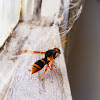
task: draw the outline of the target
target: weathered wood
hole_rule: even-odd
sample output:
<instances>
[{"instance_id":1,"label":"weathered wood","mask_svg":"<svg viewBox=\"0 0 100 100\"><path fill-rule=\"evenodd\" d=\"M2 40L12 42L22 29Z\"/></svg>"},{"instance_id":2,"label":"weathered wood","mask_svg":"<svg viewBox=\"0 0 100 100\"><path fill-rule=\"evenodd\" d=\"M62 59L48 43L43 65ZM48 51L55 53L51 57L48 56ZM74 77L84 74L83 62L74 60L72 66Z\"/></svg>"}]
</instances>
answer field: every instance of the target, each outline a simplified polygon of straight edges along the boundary
<instances>
[{"instance_id":1,"label":"weathered wood","mask_svg":"<svg viewBox=\"0 0 100 100\"><path fill-rule=\"evenodd\" d=\"M32 21L33 20L34 6L34 1L36 0L22 0L22 6L21 4L22 9L21 13L22 17L21 15L21 20L26 21Z\"/></svg>"},{"instance_id":2,"label":"weathered wood","mask_svg":"<svg viewBox=\"0 0 100 100\"><path fill-rule=\"evenodd\" d=\"M11 85L9 89L5 99L10 100L18 99L23 100L24 98L29 100L30 99L32 100L33 98L37 100L39 98L44 100L50 98L56 100L54 99L61 100L67 100L65 99L71 100L71 97L69 85L67 76L65 76L67 73L65 66L63 55L60 56L60 58L56 58L59 60L56 60L56 65L61 73L62 73L62 76L57 76L54 70L50 72L49 70L47 71L44 82L40 81L41 77L42 77L43 71L45 68L38 73L35 74L31 76L29 72L28 71L27 72L28 68L26 63L29 63L30 66L37 60L43 57L42 55L22 54L21 57L15 54L20 49L42 50L46 51L47 50L51 48L53 48L52 39L54 40L55 44L60 45L60 40L59 36L58 27L57 26L47 27L37 27L30 24L22 24L20 23L17 28L16 30L16 34L12 35L15 37L12 37L8 45L5 46L6 47L7 46L7 50L8 52L1 51L0 56L0 66L3 66L1 70L0 71L0 100L4 100L5 92L6 94L7 89L9 86L11 79L14 74L15 70L17 69ZM16 21L15 18L18 18L19 18L20 14L20 9L21 11L21 20L28 21L32 21L35 16L33 16L33 14L37 9L41 9L41 19L44 18L43 22L44 21L47 25L48 23L50 24L56 20L56 18L58 23L58 17L61 4L60 0L57 1L53 0L48 2L44 0L41 2L41 0L38 0L38 3L39 2L42 3L42 7L34 5L37 2L37 0L24 1L25 0L19 0L17 4L14 0L14 4L12 1L12 0L10 1L9 2L9 8L13 8L10 12L12 17L16 23L17 25L18 21L19 20ZM10 22L10 26L9 24L5 19L7 16L4 18L5 22L7 22L7 26L9 26L9 27L6 28L4 23L0 24L1 26L3 25L4 31L4 35L0 35L1 43L2 41L1 37L2 38L6 37L6 40L12 30L10 28L14 28L15 23L12 22ZM17 12L14 9L13 7L15 7L15 9L17 5L18 9L19 12ZM23 87L17 87L17 85L20 85L21 86L24 81ZM19 97L19 95L22 91L23 89L22 97L21 94ZM26 60L22 57L28 57ZM36 11L37 18L39 17ZM27 91L31 91L27 94L26 96ZM2 3L1 1L1 6L0 6L2 9ZM38 86L39 87L35 88L37 84ZM14 10L14 13L13 14L12 10ZM25 79L23 82L23 78L26 78ZM9 32L8 28L11 30ZM15 82L18 81L19 81L19 83ZM25 98L23 95L26 95ZM15 12L17 13L17 15L15 14ZM8 8L6 7L5 7L6 9ZM16 16L16 17L14 17L12 16ZM25 60L25 62L22 61ZM20 63L24 62L23 63L23 64ZM3 19L3 16L1 16L2 17ZM33 59L30 58L32 57ZM46 7L45 5L46 3ZM53 7L52 5L53 3ZM58 43L57 41L58 39ZM56 90L57 88L57 92ZM39 92L39 96L38 94Z\"/></svg>"},{"instance_id":3,"label":"weathered wood","mask_svg":"<svg viewBox=\"0 0 100 100\"><path fill-rule=\"evenodd\" d=\"M13 28L15 28L15 27L17 24L20 18L20 14L21 4L21 0L10 0L6 1L4 0L0 0L0 49L2 47L5 41L8 37L9 35L10 37L10 34Z\"/></svg>"},{"instance_id":4,"label":"weathered wood","mask_svg":"<svg viewBox=\"0 0 100 100\"><path fill-rule=\"evenodd\" d=\"M25 38L28 36L26 34L30 33L30 27L29 25L25 25L25 27L23 24L23 30L21 34L17 34L13 33L13 35L10 40L8 44L7 42L7 46L6 44L5 47L7 50L7 52L5 52L6 50L4 50L0 51L0 100L4 100L4 97L10 84L10 82L12 78L13 74L14 76L15 71L18 66L19 62L19 59L16 58L18 58L16 54L17 50L23 46L21 45L25 42ZM24 33L24 29L28 29L25 31ZM22 36L23 38L20 37Z\"/></svg>"},{"instance_id":5,"label":"weathered wood","mask_svg":"<svg viewBox=\"0 0 100 100\"><path fill-rule=\"evenodd\" d=\"M9 37L12 30L13 29L14 29L16 25L17 25L19 20L28 21L33 21L33 19L36 20L40 20L40 16L41 16L42 22L50 25L52 23L58 18L59 13L61 5L61 0L16 0L12 1L14 0L10 0L7 2L7 0L5 4L5 1L4 0L0 0L0 9L1 7L0 12L0 48L1 48L8 37ZM7 6L6 3L7 3L8 3ZM41 6L42 4L42 8Z\"/></svg>"},{"instance_id":6,"label":"weathered wood","mask_svg":"<svg viewBox=\"0 0 100 100\"><path fill-rule=\"evenodd\" d=\"M61 4L61 0L44 0L42 1L41 14L41 18L42 20L48 22L46 23L50 23L54 22L55 16L57 19L60 11Z\"/></svg>"},{"instance_id":7,"label":"weathered wood","mask_svg":"<svg viewBox=\"0 0 100 100\"><path fill-rule=\"evenodd\" d=\"M44 68L40 71L32 75L31 74L28 70L29 69L31 69L33 63L37 60L43 57L43 55L38 55L26 53L27 54L16 55L17 57L14 65L13 66L17 68L10 86L6 95L5 100L72 100L71 95L70 88L68 80L67 72L64 59L62 48L60 46L61 54L55 61L55 66L56 64L58 71L63 75L59 76L57 75L54 69L51 71L48 69L46 73L45 77L43 81L41 81L41 78L43 74L45 68ZM16 39L14 39L10 42L9 46L8 51L9 52L13 54L17 54L15 53L20 49L24 49L36 51L46 51L49 49L55 48L54 47L52 41L53 39L54 41L56 46L58 46L61 44L59 35L58 28L57 26L47 27L40 27L29 25L31 24L20 23L17 28L16 31ZM16 43L14 40L18 41L17 42L17 45ZM14 46L15 46L15 48L11 48ZM29 66L31 67L28 67Z\"/></svg>"},{"instance_id":8,"label":"weathered wood","mask_svg":"<svg viewBox=\"0 0 100 100\"><path fill-rule=\"evenodd\" d=\"M63 8L61 16L62 22L60 26L62 29L63 30L59 33L62 33L62 37L64 33L65 34L66 34L67 29L68 17L69 9L70 1L68 0L63 0L63 7L62 5ZM65 36L65 35L64 35L64 36Z\"/></svg>"}]
</instances>

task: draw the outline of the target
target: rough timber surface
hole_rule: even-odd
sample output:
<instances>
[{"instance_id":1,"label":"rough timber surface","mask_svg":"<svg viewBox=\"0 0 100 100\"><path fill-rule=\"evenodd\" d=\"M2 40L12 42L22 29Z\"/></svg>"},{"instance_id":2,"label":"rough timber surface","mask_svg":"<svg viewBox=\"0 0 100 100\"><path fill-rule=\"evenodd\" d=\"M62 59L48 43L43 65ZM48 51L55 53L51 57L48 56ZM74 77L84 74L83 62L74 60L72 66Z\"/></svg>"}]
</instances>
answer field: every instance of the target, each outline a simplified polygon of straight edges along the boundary
<instances>
[{"instance_id":1,"label":"rough timber surface","mask_svg":"<svg viewBox=\"0 0 100 100\"><path fill-rule=\"evenodd\" d=\"M44 55L40 55L34 54L25 53L18 55L16 55L17 57L15 61L16 64L15 64L11 66L16 67L16 70L14 74L9 88L7 93L5 97L5 100L72 100L71 95L69 83L68 79L67 72L64 59L62 48L60 46L61 53L62 53L59 57L55 59L55 64L58 70L62 75L60 76L57 75L54 69L51 71L48 69L45 76L44 80L42 82L41 80L45 67L43 69L36 73L32 75L31 74L28 70L32 68L33 63L37 60L43 57L44 57ZM8 52L13 52L11 53L16 54L17 51L21 49L22 50L24 49L36 51L46 51L49 49L55 48L54 47L52 41L53 39L56 46L58 46L61 44L58 29L58 27L54 25L54 26L49 27L45 27L35 26L30 24L20 23L16 29L15 31L16 33L16 39L14 43L13 44L14 38L12 41L9 45L11 45L12 46L8 48Z\"/></svg>"}]
</instances>

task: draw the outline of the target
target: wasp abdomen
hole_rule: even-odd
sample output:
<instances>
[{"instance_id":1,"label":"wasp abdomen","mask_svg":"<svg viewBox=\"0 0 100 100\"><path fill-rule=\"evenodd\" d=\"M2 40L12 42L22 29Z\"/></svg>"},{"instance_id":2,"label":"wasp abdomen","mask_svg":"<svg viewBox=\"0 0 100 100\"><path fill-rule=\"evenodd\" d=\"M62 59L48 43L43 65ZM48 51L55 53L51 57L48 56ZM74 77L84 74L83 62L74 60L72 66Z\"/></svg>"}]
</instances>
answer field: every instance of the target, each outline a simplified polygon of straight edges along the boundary
<instances>
[{"instance_id":1,"label":"wasp abdomen","mask_svg":"<svg viewBox=\"0 0 100 100\"><path fill-rule=\"evenodd\" d=\"M42 69L45 65L46 64L48 63L46 58L42 58L44 59L41 59L37 61L33 64L32 70L32 74Z\"/></svg>"}]
</instances>

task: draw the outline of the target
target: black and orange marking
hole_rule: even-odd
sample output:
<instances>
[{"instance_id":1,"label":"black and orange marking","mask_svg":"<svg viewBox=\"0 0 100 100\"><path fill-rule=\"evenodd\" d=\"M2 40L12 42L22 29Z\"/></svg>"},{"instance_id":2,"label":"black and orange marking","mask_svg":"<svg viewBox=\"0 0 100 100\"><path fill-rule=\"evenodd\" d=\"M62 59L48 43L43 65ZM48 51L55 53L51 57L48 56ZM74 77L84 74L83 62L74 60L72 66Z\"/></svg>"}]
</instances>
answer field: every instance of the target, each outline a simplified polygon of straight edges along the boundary
<instances>
[{"instance_id":1,"label":"black and orange marking","mask_svg":"<svg viewBox=\"0 0 100 100\"><path fill-rule=\"evenodd\" d=\"M52 41L55 48L53 49L51 49L45 52L36 51L24 50L20 50L18 53L18 54L23 53L27 53L40 54L45 54L45 57L41 59L36 61L33 65L32 70L28 70L31 71L32 74L40 70L47 64L47 65L44 72L42 79L43 80L44 79L45 73L47 70L48 67L51 71L52 67L54 67L56 72L57 72L58 75L62 75L58 73L57 68L54 64L54 62L55 58L59 56L59 54L61 54L59 47L65 43L66 42L68 41L66 40L58 47L56 47L53 40ZM49 67L49 66L49 61L51 65L51 67Z\"/></svg>"},{"instance_id":2,"label":"black and orange marking","mask_svg":"<svg viewBox=\"0 0 100 100\"><path fill-rule=\"evenodd\" d=\"M41 59L37 61L33 64L32 70L32 74L42 69L45 65L46 64L50 62L46 60L48 59L44 58L42 59Z\"/></svg>"}]
</instances>

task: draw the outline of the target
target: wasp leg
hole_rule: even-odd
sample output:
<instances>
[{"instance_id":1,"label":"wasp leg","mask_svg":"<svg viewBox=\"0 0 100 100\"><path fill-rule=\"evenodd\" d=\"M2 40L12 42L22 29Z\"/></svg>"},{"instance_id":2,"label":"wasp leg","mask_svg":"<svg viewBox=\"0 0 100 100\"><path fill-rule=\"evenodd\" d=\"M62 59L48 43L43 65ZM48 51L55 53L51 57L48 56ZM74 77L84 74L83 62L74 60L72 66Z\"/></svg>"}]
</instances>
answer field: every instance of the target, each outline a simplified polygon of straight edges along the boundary
<instances>
[{"instance_id":1,"label":"wasp leg","mask_svg":"<svg viewBox=\"0 0 100 100\"><path fill-rule=\"evenodd\" d=\"M60 75L62 74L58 73L56 66L54 65L56 73L59 75Z\"/></svg>"},{"instance_id":2,"label":"wasp leg","mask_svg":"<svg viewBox=\"0 0 100 100\"><path fill-rule=\"evenodd\" d=\"M55 69L55 70L58 75L62 75L59 73L58 72L56 66L54 64L54 61L51 57L50 64L51 62L51 67L53 67L54 65Z\"/></svg>"},{"instance_id":3,"label":"wasp leg","mask_svg":"<svg viewBox=\"0 0 100 100\"><path fill-rule=\"evenodd\" d=\"M48 63L47 65L44 72L43 76L41 80L43 80L45 75L45 73L48 67L49 67L50 71L52 69L48 66L50 65Z\"/></svg>"},{"instance_id":4,"label":"wasp leg","mask_svg":"<svg viewBox=\"0 0 100 100\"><path fill-rule=\"evenodd\" d=\"M37 51L24 50L20 50L16 53L19 54L23 53L27 53L40 54L45 54L45 52Z\"/></svg>"},{"instance_id":5,"label":"wasp leg","mask_svg":"<svg viewBox=\"0 0 100 100\"><path fill-rule=\"evenodd\" d=\"M54 64L54 60L52 55L50 58L51 70L53 66Z\"/></svg>"},{"instance_id":6,"label":"wasp leg","mask_svg":"<svg viewBox=\"0 0 100 100\"><path fill-rule=\"evenodd\" d=\"M43 80L45 75L45 71L46 73L48 66L49 68L49 64L47 64L47 65L44 72L43 76L41 80Z\"/></svg>"},{"instance_id":7,"label":"wasp leg","mask_svg":"<svg viewBox=\"0 0 100 100\"><path fill-rule=\"evenodd\" d=\"M52 70L51 66L50 68L48 64L49 69Z\"/></svg>"},{"instance_id":8,"label":"wasp leg","mask_svg":"<svg viewBox=\"0 0 100 100\"><path fill-rule=\"evenodd\" d=\"M53 69L49 67L50 71L51 70Z\"/></svg>"},{"instance_id":9,"label":"wasp leg","mask_svg":"<svg viewBox=\"0 0 100 100\"><path fill-rule=\"evenodd\" d=\"M31 71L33 70L29 70L27 71ZM29 65L28 67L30 67Z\"/></svg>"}]
</instances>

